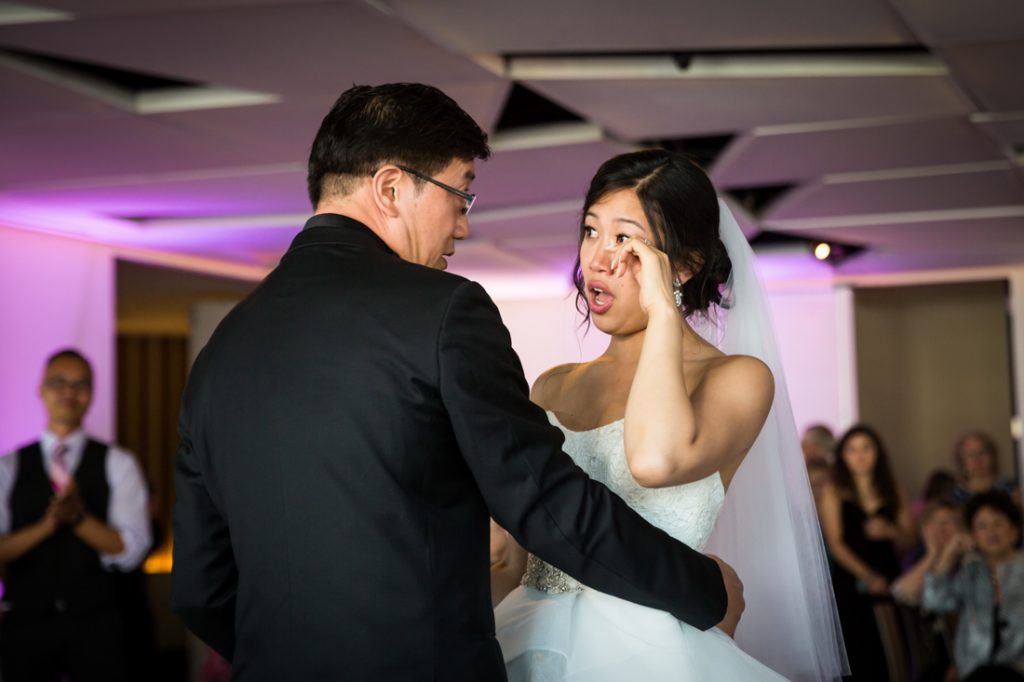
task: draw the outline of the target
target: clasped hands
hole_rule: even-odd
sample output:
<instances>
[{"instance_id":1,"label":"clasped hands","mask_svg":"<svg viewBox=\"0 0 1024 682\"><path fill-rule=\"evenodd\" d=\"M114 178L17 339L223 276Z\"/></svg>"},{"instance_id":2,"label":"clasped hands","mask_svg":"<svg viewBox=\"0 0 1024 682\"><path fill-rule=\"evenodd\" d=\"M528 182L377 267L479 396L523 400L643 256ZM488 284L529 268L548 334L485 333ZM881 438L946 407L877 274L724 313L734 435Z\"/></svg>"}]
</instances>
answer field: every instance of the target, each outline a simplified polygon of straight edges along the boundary
<instances>
[{"instance_id":1,"label":"clasped hands","mask_svg":"<svg viewBox=\"0 0 1024 682\"><path fill-rule=\"evenodd\" d=\"M81 521L84 515L85 507L76 483L72 480L68 485L56 493L51 499L48 507L44 516L44 522L54 530L62 526L72 527Z\"/></svg>"},{"instance_id":2,"label":"clasped hands","mask_svg":"<svg viewBox=\"0 0 1024 682\"><path fill-rule=\"evenodd\" d=\"M899 530L896 525L887 519L881 516L872 516L865 521L863 526L865 535L868 539L875 540L888 540L893 541L897 539Z\"/></svg>"}]
</instances>

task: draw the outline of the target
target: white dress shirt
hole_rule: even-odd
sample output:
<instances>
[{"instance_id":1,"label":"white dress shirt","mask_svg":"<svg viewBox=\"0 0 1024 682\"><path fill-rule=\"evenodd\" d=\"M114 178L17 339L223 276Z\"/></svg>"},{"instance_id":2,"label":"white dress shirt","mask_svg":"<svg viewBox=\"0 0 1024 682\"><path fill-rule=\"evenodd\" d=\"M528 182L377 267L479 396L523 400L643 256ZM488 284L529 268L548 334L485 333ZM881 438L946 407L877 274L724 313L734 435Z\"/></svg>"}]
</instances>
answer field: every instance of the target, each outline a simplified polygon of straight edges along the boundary
<instances>
[{"instance_id":1,"label":"white dress shirt","mask_svg":"<svg viewBox=\"0 0 1024 682\"><path fill-rule=\"evenodd\" d=\"M102 565L108 569L131 570L138 566L150 548L152 537L148 506L148 490L135 456L111 444L106 457L106 478L110 491L106 523L119 533L125 549L117 554L100 554ZM88 437L82 429L61 440L48 430L43 432L40 438L44 469L49 473L52 466L54 452L58 443L63 442L68 448L65 458L66 468L73 475L80 464ZM10 496L17 477L18 457L15 451L0 458L0 536L10 533Z\"/></svg>"}]
</instances>

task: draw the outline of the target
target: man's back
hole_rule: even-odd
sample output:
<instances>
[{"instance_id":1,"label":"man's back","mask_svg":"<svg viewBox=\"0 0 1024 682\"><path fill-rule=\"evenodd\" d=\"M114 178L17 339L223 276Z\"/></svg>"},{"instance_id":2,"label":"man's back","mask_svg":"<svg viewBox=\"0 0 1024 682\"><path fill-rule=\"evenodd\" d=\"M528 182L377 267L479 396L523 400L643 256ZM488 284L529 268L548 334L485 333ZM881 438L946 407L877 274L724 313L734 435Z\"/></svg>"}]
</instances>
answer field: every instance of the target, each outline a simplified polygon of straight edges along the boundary
<instances>
[{"instance_id":1,"label":"man's back","mask_svg":"<svg viewBox=\"0 0 1024 682\"><path fill-rule=\"evenodd\" d=\"M200 359L186 397L183 422L214 502L227 520L238 573L238 608L234 666L237 679L339 679L457 679L483 675L496 680L502 673L488 596L487 511L456 443L438 393L437 340L449 295L464 280L402 261L378 248L363 248L377 239L364 229L348 226L307 229L276 271L224 321Z\"/></svg>"}]
</instances>

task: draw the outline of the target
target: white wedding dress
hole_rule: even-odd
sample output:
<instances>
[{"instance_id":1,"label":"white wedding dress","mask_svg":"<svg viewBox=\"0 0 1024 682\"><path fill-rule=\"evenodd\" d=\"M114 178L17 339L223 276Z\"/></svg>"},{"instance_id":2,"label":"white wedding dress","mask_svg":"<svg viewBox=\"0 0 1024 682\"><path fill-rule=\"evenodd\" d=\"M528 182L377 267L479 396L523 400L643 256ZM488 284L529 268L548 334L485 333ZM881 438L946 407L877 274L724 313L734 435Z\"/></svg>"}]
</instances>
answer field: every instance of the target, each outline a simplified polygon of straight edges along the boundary
<instances>
[{"instance_id":1,"label":"white wedding dress","mask_svg":"<svg viewBox=\"0 0 1024 682\"><path fill-rule=\"evenodd\" d=\"M589 589L559 570L531 555L522 582L495 610L497 634L504 655L510 682L620 682L627 681L662 682L753 681L785 679L741 650L732 639L716 628L704 632L676 619L668 613L635 604ZM696 482L669 488L645 489L634 482L625 458L622 420L581 433L565 428L551 411L548 419L566 434L564 449L587 474L606 485L649 522L698 551L702 551L710 537L726 495L718 473Z\"/></svg>"}]
</instances>

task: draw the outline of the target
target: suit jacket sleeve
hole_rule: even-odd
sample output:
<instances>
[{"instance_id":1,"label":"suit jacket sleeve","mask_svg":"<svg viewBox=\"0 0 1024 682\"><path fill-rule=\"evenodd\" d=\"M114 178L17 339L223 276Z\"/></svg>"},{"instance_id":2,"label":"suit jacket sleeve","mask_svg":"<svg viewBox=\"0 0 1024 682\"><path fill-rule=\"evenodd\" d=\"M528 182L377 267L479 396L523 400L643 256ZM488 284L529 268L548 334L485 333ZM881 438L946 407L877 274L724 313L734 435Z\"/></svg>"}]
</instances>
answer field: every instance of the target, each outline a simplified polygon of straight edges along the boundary
<instances>
[{"instance_id":1,"label":"suit jacket sleeve","mask_svg":"<svg viewBox=\"0 0 1024 682\"><path fill-rule=\"evenodd\" d=\"M227 524L207 489L200 464L202 456L195 448L188 429L188 405L184 400L179 428L181 439L176 460L176 497L173 515L173 531L174 535L171 604L174 611L193 633L228 660L232 658L235 642L234 628L238 577Z\"/></svg>"},{"instance_id":2,"label":"suit jacket sleeve","mask_svg":"<svg viewBox=\"0 0 1024 682\"><path fill-rule=\"evenodd\" d=\"M703 630L715 626L724 616L728 600L718 564L647 523L606 487L592 480L561 451L562 433L550 425L541 409L529 401L528 389L508 334L493 303L479 285L467 281L453 293L438 339L440 391L459 445L493 517L527 549L592 588L643 605L667 611L679 619Z\"/></svg>"}]
</instances>

